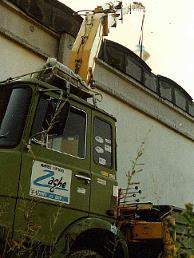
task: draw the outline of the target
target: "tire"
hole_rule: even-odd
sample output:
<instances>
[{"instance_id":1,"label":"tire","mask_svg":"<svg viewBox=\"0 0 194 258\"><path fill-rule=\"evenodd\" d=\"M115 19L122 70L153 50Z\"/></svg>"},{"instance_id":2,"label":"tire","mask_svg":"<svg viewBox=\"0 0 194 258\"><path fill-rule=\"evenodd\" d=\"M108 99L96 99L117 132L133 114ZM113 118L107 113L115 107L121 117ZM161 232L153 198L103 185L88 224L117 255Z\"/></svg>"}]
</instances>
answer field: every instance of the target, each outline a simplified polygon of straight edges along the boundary
<instances>
[{"instance_id":1,"label":"tire","mask_svg":"<svg viewBox=\"0 0 194 258\"><path fill-rule=\"evenodd\" d=\"M69 258L103 258L103 256L94 251L90 250L79 250L81 251L77 251L71 254L69 254L71 255L67 257Z\"/></svg>"}]
</instances>

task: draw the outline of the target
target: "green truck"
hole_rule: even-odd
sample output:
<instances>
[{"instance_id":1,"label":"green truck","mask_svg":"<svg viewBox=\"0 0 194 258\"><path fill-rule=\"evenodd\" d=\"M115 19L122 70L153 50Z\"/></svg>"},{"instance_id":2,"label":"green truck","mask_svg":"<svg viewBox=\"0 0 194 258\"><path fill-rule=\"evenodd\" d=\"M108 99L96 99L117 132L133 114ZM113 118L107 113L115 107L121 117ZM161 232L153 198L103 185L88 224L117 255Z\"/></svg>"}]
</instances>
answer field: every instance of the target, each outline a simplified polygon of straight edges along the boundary
<instances>
[{"instance_id":1,"label":"green truck","mask_svg":"<svg viewBox=\"0 0 194 258\"><path fill-rule=\"evenodd\" d=\"M23 78L11 80L1 83L0 90L0 122L1 126L0 133L0 215L1 235L3 239L10 238L24 240L30 239L34 244L38 242L49 248L57 243L57 250L63 252L68 245L71 251L77 252L77 249L93 249L97 246L103 246L106 238L114 238L115 233L114 218L106 214L114 207L117 195L116 164L115 119L86 101L87 98L93 98L95 94L89 92L85 84L74 74L69 70L63 71L54 66L39 73L32 78Z\"/></svg>"},{"instance_id":2,"label":"green truck","mask_svg":"<svg viewBox=\"0 0 194 258\"><path fill-rule=\"evenodd\" d=\"M176 247L174 241L176 233L174 229L174 221L171 215L178 212L171 207L166 206L156 207L150 204L140 204L128 205L122 202L118 195L118 188L116 178L116 135L115 118L96 107L96 101L102 96L88 88L81 78L66 67L56 62L50 62L40 71L30 75L8 80L0 84L0 254L2 258L15 257L47 257L60 258L64 257L133 258L139 258L174 257ZM184 248L192 254L192 241Z\"/></svg>"}]
</instances>

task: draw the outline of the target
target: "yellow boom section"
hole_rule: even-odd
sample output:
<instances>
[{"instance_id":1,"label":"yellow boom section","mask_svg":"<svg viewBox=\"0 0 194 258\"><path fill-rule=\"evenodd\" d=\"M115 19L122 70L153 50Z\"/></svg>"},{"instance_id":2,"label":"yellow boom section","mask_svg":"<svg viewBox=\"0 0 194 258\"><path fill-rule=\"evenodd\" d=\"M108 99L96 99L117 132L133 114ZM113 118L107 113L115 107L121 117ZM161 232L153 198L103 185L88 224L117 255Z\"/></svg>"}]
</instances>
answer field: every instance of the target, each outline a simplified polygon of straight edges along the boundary
<instances>
[{"instance_id":1,"label":"yellow boom section","mask_svg":"<svg viewBox=\"0 0 194 258\"><path fill-rule=\"evenodd\" d=\"M104 9L100 6L96 7L94 11L88 11L85 13L85 17L75 41L70 55L69 65L67 66L82 78L87 84L91 84L93 80L92 75L93 70L94 72L95 61L95 57L98 55L100 48L103 36L107 36L109 32L109 27L115 27L117 19L123 20L123 15L128 13L132 10L141 9L145 10L145 8L142 4L138 2L134 2L134 5L130 5L124 8L122 6L122 1L118 1L118 2L115 6L112 2L108 3L106 8ZM111 26L111 21L113 23Z\"/></svg>"},{"instance_id":2,"label":"yellow boom section","mask_svg":"<svg viewBox=\"0 0 194 258\"><path fill-rule=\"evenodd\" d=\"M74 44L71 52L69 64L69 68L73 70L75 73L79 74L82 79L88 83L89 83L90 79L90 74L91 76L94 64L94 59L98 54L103 36L108 34L108 19L107 14L101 13L95 13L93 14L86 14L86 17L83 22Z\"/></svg>"}]
</instances>

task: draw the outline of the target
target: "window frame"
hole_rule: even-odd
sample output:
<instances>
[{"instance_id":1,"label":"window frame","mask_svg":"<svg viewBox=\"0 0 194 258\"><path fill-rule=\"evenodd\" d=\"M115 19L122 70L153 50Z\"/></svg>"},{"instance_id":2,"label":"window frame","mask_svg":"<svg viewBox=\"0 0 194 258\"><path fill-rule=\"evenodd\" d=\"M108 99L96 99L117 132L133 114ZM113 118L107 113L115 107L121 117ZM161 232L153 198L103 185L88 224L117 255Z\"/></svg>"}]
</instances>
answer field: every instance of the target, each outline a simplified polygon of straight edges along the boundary
<instances>
[{"instance_id":1,"label":"window frame","mask_svg":"<svg viewBox=\"0 0 194 258\"><path fill-rule=\"evenodd\" d=\"M114 162L115 164L114 158L115 160L114 156L115 154L113 139L114 134L113 129L113 127L111 123L105 119L101 117L98 115L94 115L93 120L93 131L92 148L92 157L93 155L92 159L95 165L97 165L97 166L111 170L113 170L115 165ZM95 129L94 123L95 119L96 118L106 123L110 126L111 130L111 151L112 149L111 154L111 166L103 165L96 162L94 158L94 145L95 147L94 143L95 135L94 131Z\"/></svg>"},{"instance_id":2,"label":"window frame","mask_svg":"<svg viewBox=\"0 0 194 258\"><path fill-rule=\"evenodd\" d=\"M46 148L49 149L59 153L63 154L79 159L83 160L86 159L87 155L87 112L85 110L77 108L76 106L72 105L70 105L70 109L73 108L78 110L84 113L85 113L85 117L86 125L85 129L84 142L85 147L84 150L84 157L75 156L71 154L57 150L53 148L48 148L50 147Z\"/></svg>"},{"instance_id":3,"label":"window frame","mask_svg":"<svg viewBox=\"0 0 194 258\"><path fill-rule=\"evenodd\" d=\"M84 143L85 147L84 148L84 157L75 156L71 154L64 152L61 151L50 147L45 145L44 146L42 145L45 149L59 153L63 155L65 155L81 160L86 160L87 158L87 141L88 123L88 115L86 111L82 109L77 107L74 103L72 106L70 101L70 109L73 108L82 112L85 114L85 126ZM49 94L43 93L45 94L40 95L38 101L35 112L34 119L36 116L36 114L40 100L42 96L45 96L51 99L53 99L60 100L55 96L50 96ZM33 141L34 143L40 145L41 147L41 143L34 141ZM32 133L33 125L32 123L31 133L30 134L32 138Z\"/></svg>"}]
</instances>

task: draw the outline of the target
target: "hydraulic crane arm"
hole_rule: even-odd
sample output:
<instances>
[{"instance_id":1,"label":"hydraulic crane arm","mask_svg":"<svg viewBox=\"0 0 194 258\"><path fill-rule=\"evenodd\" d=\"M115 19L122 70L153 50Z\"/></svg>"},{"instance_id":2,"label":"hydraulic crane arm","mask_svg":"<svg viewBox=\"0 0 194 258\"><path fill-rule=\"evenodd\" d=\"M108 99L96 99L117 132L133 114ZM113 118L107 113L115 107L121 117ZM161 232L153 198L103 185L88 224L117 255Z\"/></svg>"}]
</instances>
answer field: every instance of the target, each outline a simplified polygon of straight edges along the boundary
<instances>
[{"instance_id":1,"label":"hydraulic crane arm","mask_svg":"<svg viewBox=\"0 0 194 258\"><path fill-rule=\"evenodd\" d=\"M73 70L75 73L79 74L84 81L90 84L92 80L92 73L94 69L95 61L95 57L98 55L103 37L108 35L109 31L109 27L111 26L109 18L111 18L115 21L122 16L122 2L120 2L115 6L110 3L108 8L104 9L99 5L94 11L90 12L86 12L84 21L83 22L74 44L71 52L69 64L69 68Z\"/></svg>"},{"instance_id":2,"label":"hydraulic crane arm","mask_svg":"<svg viewBox=\"0 0 194 258\"><path fill-rule=\"evenodd\" d=\"M90 79L89 78L94 66L94 60L95 56L97 56L100 49L101 43L103 36L108 35L108 19L107 14L101 13L97 13L91 14L87 13L76 39L71 52L69 66L75 73L79 74L81 78L85 81L89 83Z\"/></svg>"},{"instance_id":3,"label":"hydraulic crane arm","mask_svg":"<svg viewBox=\"0 0 194 258\"><path fill-rule=\"evenodd\" d=\"M97 57L100 49L103 37L108 35L109 31L109 27L113 27L116 23L117 19L123 20L123 15L128 13L132 10L141 10L145 11L145 7L139 2L133 2L133 4L123 8L121 0L117 5L113 5L112 3L108 4L108 8L103 9L100 5L93 11L87 11L85 14L85 18L82 23L80 30L74 43L70 56L69 64L69 68L71 69L83 79L87 84L92 85L93 77L93 73L95 65L95 57ZM115 24L111 24L111 18L114 23Z\"/></svg>"}]
</instances>

